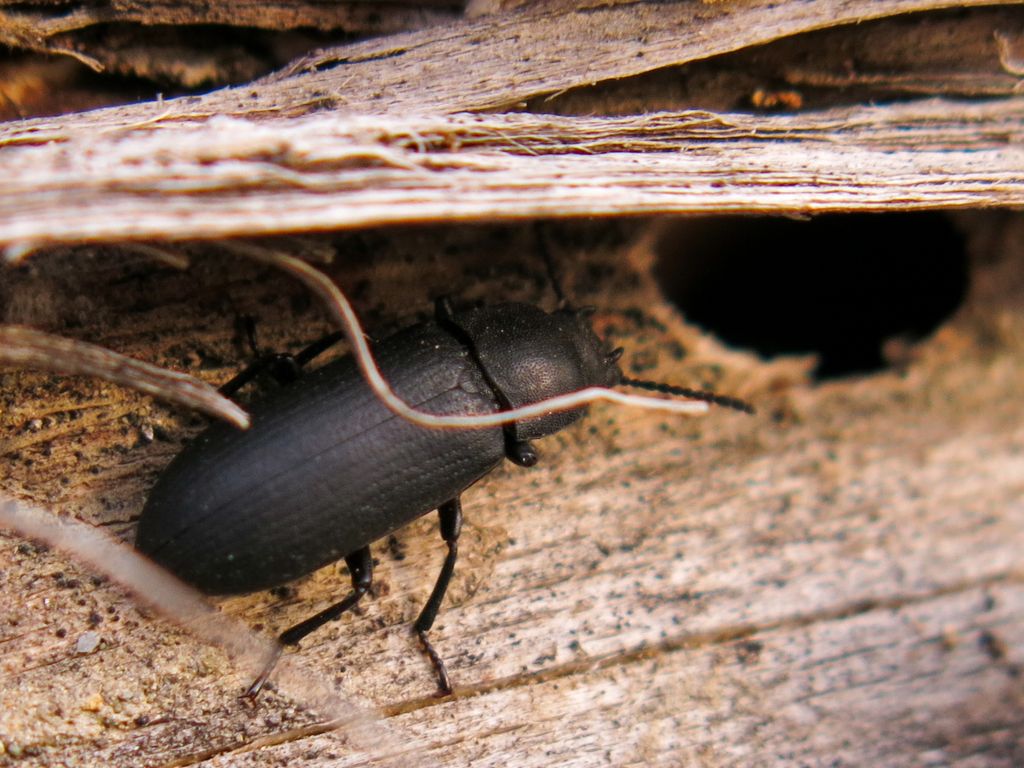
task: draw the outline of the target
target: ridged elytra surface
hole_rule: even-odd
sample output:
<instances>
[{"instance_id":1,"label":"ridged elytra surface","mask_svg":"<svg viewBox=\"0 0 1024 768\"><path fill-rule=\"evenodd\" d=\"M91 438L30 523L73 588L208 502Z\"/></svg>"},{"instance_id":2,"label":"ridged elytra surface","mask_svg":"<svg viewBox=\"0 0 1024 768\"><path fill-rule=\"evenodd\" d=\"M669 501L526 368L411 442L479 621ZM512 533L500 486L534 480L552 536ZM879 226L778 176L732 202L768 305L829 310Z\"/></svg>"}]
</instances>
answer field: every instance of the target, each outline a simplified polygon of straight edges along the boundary
<instances>
[{"instance_id":1,"label":"ridged elytra surface","mask_svg":"<svg viewBox=\"0 0 1024 768\"><path fill-rule=\"evenodd\" d=\"M388 410L367 386L351 357L345 357L314 371L252 408L253 425L245 434L219 423L198 437L171 464L151 492L140 521L137 546L180 577L210 594L246 593L280 585L349 554L453 498L499 463L505 454L501 427L470 430L431 429L411 424ZM491 391L467 350L434 322L414 326L387 339L375 348L381 370L398 394L411 405L438 414L490 412L497 408Z\"/></svg>"}]
</instances>

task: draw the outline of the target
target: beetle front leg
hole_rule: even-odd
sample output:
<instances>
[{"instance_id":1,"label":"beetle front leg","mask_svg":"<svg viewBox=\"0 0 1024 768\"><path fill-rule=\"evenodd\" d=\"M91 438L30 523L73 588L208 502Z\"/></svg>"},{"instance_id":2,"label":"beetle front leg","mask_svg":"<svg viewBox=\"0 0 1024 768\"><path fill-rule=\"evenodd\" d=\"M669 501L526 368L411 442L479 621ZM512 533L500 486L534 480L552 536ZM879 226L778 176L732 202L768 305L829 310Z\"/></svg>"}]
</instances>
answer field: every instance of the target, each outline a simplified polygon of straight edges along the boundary
<instances>
[{"instance_id":1,"label":"beetle front leg","mask_svg":"<svg viewBox=\"0 0 1024 768\"><path fill-rule=\"evenodd\" d=\"M272 672L280 656L281 646L297 644L305 637L327 623L338 618L357 604L370 588L372 581L372 559L369 546L360 549L344 558L350 572L353 591L341 601L284 631L278 638L280 644L277 651L245 693L244 697L252 699L257 696Z\"/></svg>"},{"instance_id":2,"label":"beetle front leg","mask_svg":"<svg viewBox=\"0 0 1024 768\"><path fill-rule=\"evenodd\" d=\"M458 540L461 530L463 518L460 498L457 497L439 506L440 531L443 539L447 544L448 551L440 573L430 596L414 625L414 629L435 670L442 696L450 694L452 689L445 663L428 639L426 634L433 625L454 571L458 549Z\"/></svg>"}]
</instances>

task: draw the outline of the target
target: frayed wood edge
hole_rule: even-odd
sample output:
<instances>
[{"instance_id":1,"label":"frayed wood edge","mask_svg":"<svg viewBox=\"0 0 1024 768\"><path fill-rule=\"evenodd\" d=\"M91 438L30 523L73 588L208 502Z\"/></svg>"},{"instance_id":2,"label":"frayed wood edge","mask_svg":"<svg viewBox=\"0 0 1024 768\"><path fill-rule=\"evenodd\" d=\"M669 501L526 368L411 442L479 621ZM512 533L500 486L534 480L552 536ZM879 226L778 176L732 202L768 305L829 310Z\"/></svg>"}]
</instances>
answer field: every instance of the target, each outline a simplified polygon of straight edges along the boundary
<instances>
[{"instance_id":1,"label":"frayed wood edge","mask_svg":"<svg viewBox=\"0 0 1024 768\"><path fill-rule=\"evenodd\" d=\"M48 333L22 326L0 326L0 363L21 367L47 370L64 374L94 376L170 402L185 406L224 420L242 429L247 429L250 423L248 414L239 406L206 383L188 374L173 371L134 359L97 345Z\"/></svg>"}]
</instances>

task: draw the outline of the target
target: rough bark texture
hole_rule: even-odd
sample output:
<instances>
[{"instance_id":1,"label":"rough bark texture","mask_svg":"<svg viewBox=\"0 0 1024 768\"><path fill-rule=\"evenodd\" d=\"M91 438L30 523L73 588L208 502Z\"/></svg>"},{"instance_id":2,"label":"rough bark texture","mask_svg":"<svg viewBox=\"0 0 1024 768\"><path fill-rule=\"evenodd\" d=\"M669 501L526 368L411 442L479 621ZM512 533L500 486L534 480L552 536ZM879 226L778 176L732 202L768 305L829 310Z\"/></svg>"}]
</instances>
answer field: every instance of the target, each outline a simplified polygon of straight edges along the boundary
<instances>
[{"instance_id":1,"label":"rough bark texture","mask_svg":"<svg viewBox=\"0 0 1024 768\"><path fill-rule=\"evenodd\" d=\"M692 421L597 406L584 423L542 443L538 468L502 468L465 494L467 520L456 580L432 635L457 684L453 698L434 699L432 674L408 630L439 569L443 547L429 518L375 546L377 587L361 611L310 637L291 658L314 680L379 713L378 719L333 731L303 697L268 690L254 708L238 700L250 674L61 553L0 533L0 764L89 766L554 765L1018 765L1024 762L1024 570L1024 400L1024 219L1014 212L972 212L957 217L971 256L971 285L961 309L921 344L890 343L889 367L874 374L816 383L807 358L769 359L726 348L673 310L651 274L655 249L684 256L694 240L656 247L671 235L657 219L554 225L549 237L572 301L597 306L597 331L627 348L626 368L637 375L747 397L760 408L756 418L721 410ZM255 315L262 347L291 351L330 330L322 312L299 286L209 237L265 235L259 244L324 262L376 336L430 312L430 299L555 302L529 226L446 224L539 216L631 213L1015 207L1024 202L1018 3L838 2L546 3L312 53L273 77L208 95L0 124L0 246L29 260L0 274L0 317L222 383L252 356L237 318ZM6 368L0 375L0 491L132 541L135 518L158 472L205 420L97 380ZM220 601L221 610L271 635L340 597L348 576L330 567L284 591ZM752 240L745 246L787 270L786 246ZM52 14L53 3L0 4L5 15ZM917 292L933 291L932 269L923 267ZM78 4L75 19L108 6ZM882 310L865 296L864 315Z\"/></svg>"}]
</instances>

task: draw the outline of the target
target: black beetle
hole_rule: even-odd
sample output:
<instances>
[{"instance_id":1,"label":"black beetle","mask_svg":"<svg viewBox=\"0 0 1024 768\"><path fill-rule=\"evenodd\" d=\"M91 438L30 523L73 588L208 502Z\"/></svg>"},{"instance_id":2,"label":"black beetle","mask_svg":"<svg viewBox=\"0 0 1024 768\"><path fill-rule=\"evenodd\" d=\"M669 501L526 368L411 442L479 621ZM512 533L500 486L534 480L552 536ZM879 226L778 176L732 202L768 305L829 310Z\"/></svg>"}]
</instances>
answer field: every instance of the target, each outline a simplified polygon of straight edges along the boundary
<instances>
[{"instance_id":1,"label":"black beetle","mask_svg":"<svg viewBox=\"0 0 1024 768\"><path fill-rule=\"evenodd\" d=\"M462 518L460 494L506 459L526 467L538 460L530 441L553 434L579 419L586 408L555 412L494 428L434 429L410 423L387 409L365 382L352 356L346 356L319 368L252 407L252 427L243 433L220 423L209 428L172 461L151 492L138 524L137 549L207 594L240 594L279 586L344 557L351 575L352 590L346 598L280 634L282 645L293 644L354 606L370 587L372 576L370 544L436 508L448 553L433 590L414 627L435 668L442 692L451 690L445 666L425 636L434 621L454 569ZM623 350L608 350L590 327L586 310L561 309L548 313L530 304L508 303L456 312L446 300L438 301L434 319L403 330L373 346L379 368L395 392L412 407L436 414L494 413L593 386L606 387L627 383L747 409L742 402L690 390L625 379L616 363ZM271 661L247 692L256 695L274 667ZM246 370L223 389L232 392L253 374ZM312 346L296 358L305 363L327 343Z\"/></svg>"}]
</instances>

